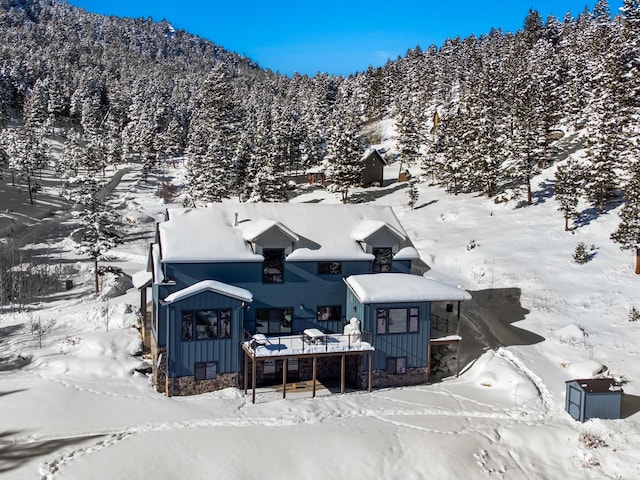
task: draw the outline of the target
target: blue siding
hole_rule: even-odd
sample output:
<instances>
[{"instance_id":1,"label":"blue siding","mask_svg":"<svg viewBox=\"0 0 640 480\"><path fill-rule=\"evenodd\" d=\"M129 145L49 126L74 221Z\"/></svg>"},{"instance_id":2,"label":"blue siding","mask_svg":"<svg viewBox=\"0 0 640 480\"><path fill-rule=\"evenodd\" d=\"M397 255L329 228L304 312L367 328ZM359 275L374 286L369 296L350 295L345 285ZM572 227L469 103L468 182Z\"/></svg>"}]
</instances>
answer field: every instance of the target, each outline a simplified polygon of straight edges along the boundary
<instances>
[{"instance_id":1,"label":"blue siding","mask_svg":"<svg viewBox=\"0 0 640 480\"><path fill-rule=\"evenodd\" d=\"M373 370L387 370L386 361L388 357L407 357L407 368L427 367L428 360L427 355L431 324L431 302L415 302L413 303L400 303L368 304L364 305L364 319L362 328L372 333L372 340L375 350L373 362ZM409 308L412 307L419 307L419 324L418 333L377 334L376 310L384 308Z\"/></svg>"},{"instance_id":2,"label":"blue siding","mask_svg":"<svg viewBox=\"0 0 640 480\"><path fill-rule=\"evenodd\" d=\"M207 291L187 298L177 302L168 307L168 321L169 325L167 341L167 353L169 360L169 375L177 377L181 376L194 375L194 365L198 362L217 362L217 373L234 373L240 371L241 364L242 318L242 302L222 295ZM231 337L220 339L181 341L182 312L201 309L231 309Z\"/></svg>"},{"instance_id":3,"label":"blue siding","mask_svg":"<svg viewBox=\"0 0 640 480\"><path fill-rule=\"evenodd\" d=\"M319 306L341 305L343 317L346 317L346 286L342 278L350 275L369 273L371 262L367 261L359 262L342 262L342 273L338 275L318 275L318 262L285 262L284 283L278 284L262 283L262 263L192 264L166 264L166 276L175 280L176 284L169 293L183 289L203 279L212 279L247 289L254 295L254 300L245 312L244 327L250 331L255 331L255 309L272 308L285 308L289 307L293 309L293 317L292 332L298 332L317 322L317 310ZM334 322L322 322L321 326L329 330L341 333L342 321Z\"/></svg>"}]
</instances>

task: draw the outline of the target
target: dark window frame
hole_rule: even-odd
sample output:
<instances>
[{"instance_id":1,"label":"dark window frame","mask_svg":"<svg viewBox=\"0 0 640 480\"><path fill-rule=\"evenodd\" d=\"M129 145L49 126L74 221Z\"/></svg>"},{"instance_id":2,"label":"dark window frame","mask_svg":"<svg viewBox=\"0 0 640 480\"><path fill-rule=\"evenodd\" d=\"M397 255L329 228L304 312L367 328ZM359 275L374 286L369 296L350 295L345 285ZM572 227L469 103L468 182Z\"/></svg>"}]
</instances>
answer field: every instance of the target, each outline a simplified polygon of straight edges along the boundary
<instances>
[{"instance_id":1,"label":"dark window frame","mask_svg":"<svg viewBox=\"0 0 640 480\"><path fill-rule=\"evenodd\" d=\"M386 370L388 374L397 375L405 374L407 370L407 357L405 356L403 357L387 357L386 362Z\"/></svg>"},{"instance_id":2,"label":"dark window frame","mask_svg":"<svg viewBox=\"0 0 640 480\"><path fill-rule=\"evenodd\" d=\"M197 381L212 380L217 378L217 362L196 362L194 366L194 379Z\"/></svg>"},{"instance_id":3,"label":"dark window frame","mask_svg":"<svg viewBox=\"0 0 640 480\"><path fill-rule=\"evenodd\" d=\"M318 275L342 275L342 262L338 261L322 261L318 263Z\"/></svg>"},{"instance_id":4,"label":"dark window frame","mask_svg":"<svg viewBox=\"0 0 640 480\"><path fill-rule=\"evenodd\" d=\"M284 283L285 271L285 250L280 248L268 248L262 250L263 261L262 270L262 282L270 284L275 283ZM276 270L269 273L268 274L267 269L271 269ZM280 273L277 273L278 269Z\"/></svg>"},{"instance_id":5,"label":"dark window frame","mask_svg":"<svg viewBox=\"0 0 640 480\"><path fill-rule=\"evenodd\" d=\"M288 335L292 334L293 311L293 307L276 307L272 308L260 308L256 309L256 333L262 333L268 335ZM258 327L258 322L266 322L266 329L264 326ZM271 329L271 325L278 325L277 331ZM289 320L285 319L288 314L290 316ZM266 318L258 318L264 315ZM277 316L272 314L277 312ZM285 330L281 329L284 325Z\"/></svg>"},{"instance_id":6,"label":"dark window frame","mask_svg":"<svg viewBox=\"0 0 640 480\"><path fill-rule=\"evenodd\" d=\"M342 319L342 305L319 305L317 308L317 321L333 321ZM321 318L325 316L325 312L327 314L327 318Z\"/></svg>"},{"instance_id":7,"label":"dark window frame","mask_svg":"<svg viewBox=\"0 0 640 480\"><path fill-rule=\"evenodd\" d=\"M420 306L415 306L401 307L392 307L376 308L375 312L376 324L376 335L392 335L412 333L420 333ZM406 330L400 331L390 331L391 319L391 310L402 310L406 311Z\"/></svg>"},{"instance_id":8,"label":"dark window frame","mask_svg":"<svg viewBox=\"0 0 640 480\"><path fill-rule=\"evenodd\" d=\"M181 324L181 342L218 340L231 338L232 334L232 308L220 308L216 309L206 308L201 309L183 310ZM197 328L198 318L198 312L215 312L216 320L215 332L211 331L211 336L199 336Z\"/></svg>"},{"instance_id":9,"label":"dark window frame","mask_svg":"<svg viewBox=\"0 0 640 480\"><path fill-rule=\"evenodd\" d=\"M373 273L387 273L392 271L393 252L391 247L373 247L372 252L374 258L372 262L372 269Z\"/></svg>"}]
</instances>

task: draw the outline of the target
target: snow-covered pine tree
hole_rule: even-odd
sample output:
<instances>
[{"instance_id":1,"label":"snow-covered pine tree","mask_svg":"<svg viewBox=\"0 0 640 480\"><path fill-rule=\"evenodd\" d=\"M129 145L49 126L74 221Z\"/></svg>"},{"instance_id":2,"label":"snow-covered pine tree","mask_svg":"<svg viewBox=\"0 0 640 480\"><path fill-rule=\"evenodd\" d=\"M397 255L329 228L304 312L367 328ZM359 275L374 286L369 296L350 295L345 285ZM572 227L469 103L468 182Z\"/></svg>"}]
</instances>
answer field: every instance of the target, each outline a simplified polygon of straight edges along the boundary
<instances>
[{"instance_id":1,"label":"snow-covered pine tree","mask_svg":"<svg viewBox=\"0 0 640 480\"><path fill-rule=\"evenodd\" d=\"M635 273L640 275L640 160L636 160L630 167L630 177L624 188L625 198L626 202L619 212L621 221L616 231L611 236L612 240L620 244L620 248L624 250L628 249L635 251L636 260ZM639 149L635 152L640 153Z\"/></svg>"},{"instance_id":2,"label":"snow-covered pine tree","mask_svg":"<svg viewBox=\"0 0 640 480\"><path fill-rule=\"evenodd\" d=\"M408 184L407 192L408 198L407 204L412 210L414 209L419 197L419 193L417 187L417 182L414 178Z\"/></svg>"},{"instance_id":3,"label":"snow-covered pine tree","mask_svg":"<svg viewBox=\"0 0 640 480\"><path fill-rule=\"evenodd\" d=\"M80 239L77 248L78 252L87 256L93 261L94 284L95 292L99 294L99 277L100 273L99 262L107 251L114 247L122 241L122 236L119 226L119 221L116 214L107 207L99 197L100 185L94 177L83 177L77 183L77 190L71 194L71 199L81 205L83 209L79 217L81 225L72 232L72 237Z\"/></svg>"},{"instance_id":4,"label":"snow-covered pine tree","mask_svg":"<svg viewBox=\"0 0 640 480\"><path fill-rule=\"evenodd\" d=\"M556 176L555 197L560 205L558 210L562 212L565 220L565 231L569 231L569 220L578 216L577 206L580 198L580 191L583 181L583 172L579 162L572 160L568 160L565 164L557 166Z\"/></svg>"},{"instance_id":5,"label":"snow-covered pine tree","mask_svg":"<svg viewBox=\"0 0 640 480\"><path fill-rule=\"evenodd\" d=\"M330 163L326 173L333 191L340 192L342 203L348 203L350 189L360 184L362 176L362 158L364 151L355 113L347 106L343 106L338 115L329 141L327 158Z\"/></svg>"}]
</instances>

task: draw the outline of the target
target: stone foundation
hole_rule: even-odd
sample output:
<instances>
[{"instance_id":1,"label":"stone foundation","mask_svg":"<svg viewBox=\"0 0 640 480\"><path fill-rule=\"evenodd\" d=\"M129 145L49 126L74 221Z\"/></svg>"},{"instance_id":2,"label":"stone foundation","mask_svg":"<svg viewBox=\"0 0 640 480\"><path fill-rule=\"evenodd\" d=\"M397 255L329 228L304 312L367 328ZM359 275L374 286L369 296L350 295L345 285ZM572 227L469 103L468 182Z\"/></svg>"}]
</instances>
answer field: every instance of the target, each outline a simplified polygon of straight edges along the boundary
<instances>
[{"instance_id":1,"label":"stone foundation","mask_svg":"<svg viewBox=\"0 0 640 480\"><path fill-rule=\"evenodd\" d=\"M428 372L426 367L422 368L417 368L407 369L405 374L389 374L384 371L374 371L372 377L372 388L382 388L406 386L422 384L427 383L428 379ZM368 387L368 372L359 372L359 387L365 389Z\"/></svg>"},{"instance_id":2,"label":"stone foundation","mask_svg":"<svg viewBox=\"0 0 640 480\"><path fill-rule=\"evenodd\" d=\"M167 382L167 388L169 396L180 396L195 395L219 390L230 387L238 387L239 374L235 373L229 374L220 374L214 379L200 380L196 381L194 376L190 376L178 377L171 379Z\"/></svg>"},{"instance_id":3,"label":"stone foundation","mask_svg":"<svg viewBox=\"0 0 640 480\"><path fill-rule=\"evenodd\" d=\"M166 370L166 347L158 348L153 335L150 335L150 347L152 363L152 381L157 392L162 393L167 393ZM158 356L162 354L162 362L158 367Z\"/></svg>"}]
</instances>

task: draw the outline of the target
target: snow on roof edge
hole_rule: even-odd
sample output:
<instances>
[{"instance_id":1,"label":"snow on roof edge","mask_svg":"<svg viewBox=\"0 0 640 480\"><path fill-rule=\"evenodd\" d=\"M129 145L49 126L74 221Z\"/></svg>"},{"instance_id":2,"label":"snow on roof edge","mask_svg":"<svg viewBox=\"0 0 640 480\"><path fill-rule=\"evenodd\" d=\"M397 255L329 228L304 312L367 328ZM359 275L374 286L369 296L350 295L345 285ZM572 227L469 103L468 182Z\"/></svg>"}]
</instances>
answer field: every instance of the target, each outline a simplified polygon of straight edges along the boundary
<instances>
[{"instance_id":1,"label":"snow on roof edge","mask_svg":"<svg viewBox=\"0 0 640 480\"><path fill-rule=\"evenodd\" d=\"M253 294L249 291L245 289L213 280L203 280L183 289L174 292L166 297L163 301L166 304L170 304L184 299L205 291L210 291L245 302L251 302L253 299Z\"/></svg>"}]
</instances>

